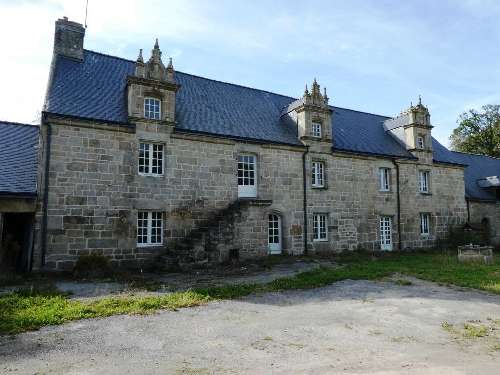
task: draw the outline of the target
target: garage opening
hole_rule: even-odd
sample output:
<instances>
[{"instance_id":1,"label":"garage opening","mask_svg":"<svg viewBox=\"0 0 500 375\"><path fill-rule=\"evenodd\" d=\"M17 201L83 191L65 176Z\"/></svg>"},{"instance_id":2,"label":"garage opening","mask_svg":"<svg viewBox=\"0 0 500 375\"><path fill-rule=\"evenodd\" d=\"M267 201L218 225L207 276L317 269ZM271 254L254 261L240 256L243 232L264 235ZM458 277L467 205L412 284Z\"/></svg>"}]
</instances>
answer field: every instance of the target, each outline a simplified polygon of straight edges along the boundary
<instances>
[{"instance_id":1,"label":"garage opening","mask_svg":"<svg viewBox=\"0 0 500 375\"><path fill-rule=\"evenodd\" d=\"M20 272L29 271L31 260L30 258L33 239L33 227L34 215L31 213L0 213L1 216L0 221L0 272Z\"/></svg>"}]
</instances>

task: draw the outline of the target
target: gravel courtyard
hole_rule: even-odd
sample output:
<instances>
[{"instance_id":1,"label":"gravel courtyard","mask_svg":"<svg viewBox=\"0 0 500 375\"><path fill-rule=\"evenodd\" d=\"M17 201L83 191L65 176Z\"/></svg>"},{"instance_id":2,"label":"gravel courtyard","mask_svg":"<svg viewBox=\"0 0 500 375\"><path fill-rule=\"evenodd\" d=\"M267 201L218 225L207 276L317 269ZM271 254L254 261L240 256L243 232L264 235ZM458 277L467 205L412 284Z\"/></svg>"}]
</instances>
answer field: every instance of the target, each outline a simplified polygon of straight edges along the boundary
<instances>
[{"instance_id":1,"label":"gravel courtyard","mask_svg":"<svg viewBox=\"0 0 500 375\"><path fill-rule=\"evenodd\" d=\"M411 285L401 285L395 282L343 281L324 288L253 296L240 300L218 302L195 308L161 312L148 316L119 316L103 319L85 320L13 336L0 336L0 373L13 374L299 374L466 374L500 374L500 296L455 288L450 288L411 278ZM443 329L444 322L460 328L467 322L490 327L489 334L484 337L466 337L453 329Z\"/></svg>"}]
</instances>

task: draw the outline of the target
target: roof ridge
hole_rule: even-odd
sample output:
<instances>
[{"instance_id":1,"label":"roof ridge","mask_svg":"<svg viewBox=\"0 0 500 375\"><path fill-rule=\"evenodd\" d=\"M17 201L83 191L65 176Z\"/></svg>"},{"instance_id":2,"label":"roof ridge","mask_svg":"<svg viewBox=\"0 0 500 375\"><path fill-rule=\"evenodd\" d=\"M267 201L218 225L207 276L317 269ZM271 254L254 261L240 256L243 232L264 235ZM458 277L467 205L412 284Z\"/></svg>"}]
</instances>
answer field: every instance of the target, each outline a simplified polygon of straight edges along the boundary
<instances>
[{"instance_id":1,"label":"roof ridge","mask_svg":"<svg viewBox=\"0 0 500 375\"><path fill-rule=\"evenodd\" d=\"M468 155L475 156L485 157L500 161L500 158L495 157L493 156L480 154L467 152L457 151L453 150L449 150L450 152L462 154Z\"/></svg>"},{"instance_id":2,"label":"roof ridge","mask_svg":"<svg viewBox=\"0 0 500 375\"><path fill-rule=\"evenodd\" d=\"M223 81L194 74L181 71L176 71L176 73L180 73L186 75L211 81L224 84L227 85L235 86L243 88L261 92L279 96L289 99L295 100L299 99L290 96L281 94L267 90L255 88L256 87L245 86L240 84L229 82Z\"/></svg>"},{"instance_id":3,"label":"roof ridge","mask_svg":"<svg viewBox=\"0 0 500 375\"><path fill-rule=\"evenodd\" d=\"M389 119L393 117L374 113L370 112L353 109L342 107L334 106L330 106L333 108L335 108L349 111L366 114L380 117L384 117Z\"/></svg>"},{"instance_id":4,"label":"roof ridge","mask_svg":"<svg viewBox=\"0 0 500 375\"><path fill-rule=\"evenodd\" d=\"M39 125L37 124L29 124L25 123L15 122L0 120L0 124L14 125L17 126L26 126L39 127Z\"/></svg>"},{"instance_id":5,"label":"roof ridge","mask_svg":"<svg viewBox=\"0 0 500 375\"><path fill-rule=\"evenodd\" d=\"M131 63L135 63L136 61L124 58L117 56L112 55L87 49L84 49L84 51L99 55L103 56L120 60L126 61Z\"/></svg>"}]
</instances>

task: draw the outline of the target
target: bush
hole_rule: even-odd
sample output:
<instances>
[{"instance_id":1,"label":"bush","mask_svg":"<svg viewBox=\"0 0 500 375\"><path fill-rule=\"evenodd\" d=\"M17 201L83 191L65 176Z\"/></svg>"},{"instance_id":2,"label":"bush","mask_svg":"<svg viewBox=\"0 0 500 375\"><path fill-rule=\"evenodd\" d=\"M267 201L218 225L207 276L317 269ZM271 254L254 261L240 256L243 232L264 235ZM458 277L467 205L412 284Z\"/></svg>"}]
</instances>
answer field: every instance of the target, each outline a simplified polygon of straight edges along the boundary
<instances>
[{"instance_id":1,"label":"bush","mask_svg":"<svg viewBox=\"0 0 500 375\"><path fill-rule=\"evenodd\" d=\"M104 256L95 254L85 255L79 257L73 269L73 276L80 278L105 278L113 276L113 272L109 260L109 258Z\"/></svg>"},{"instance_id":2,"label":"bush","mask_svg":"<svg viewBox=\"0 0 500 375\"><path fill-rule=\"evenodd\" d=\"M456 250L458 246L469 244L471 243L477 245L488 245L489 243L488 235L487 231L475 228L467 230L462 227L449 228L447 239L444 240L444 246L450 249Z\"/></svg>"}]
</instances>

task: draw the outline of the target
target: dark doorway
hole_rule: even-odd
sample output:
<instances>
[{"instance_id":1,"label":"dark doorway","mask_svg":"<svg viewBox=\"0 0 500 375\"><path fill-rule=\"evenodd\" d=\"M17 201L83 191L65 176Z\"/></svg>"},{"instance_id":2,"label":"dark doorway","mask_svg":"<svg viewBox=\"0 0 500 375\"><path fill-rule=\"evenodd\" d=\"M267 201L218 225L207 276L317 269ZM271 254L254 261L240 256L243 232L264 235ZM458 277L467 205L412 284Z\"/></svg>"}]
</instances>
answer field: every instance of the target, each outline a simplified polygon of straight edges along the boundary
<instances>
[{"instance_id":1,"label":"dark doorway","mask_svg":"<svg viewBox=\"0 0 500 375\"><path fill-rule=\"evenodd\" d=\"M17 272L28 271L30 268L30 252L32 244L32 239L33 213L3 213L3 221L2 230L0 234L0 271L6 271Z\"/></svg>"}]
</instances>

